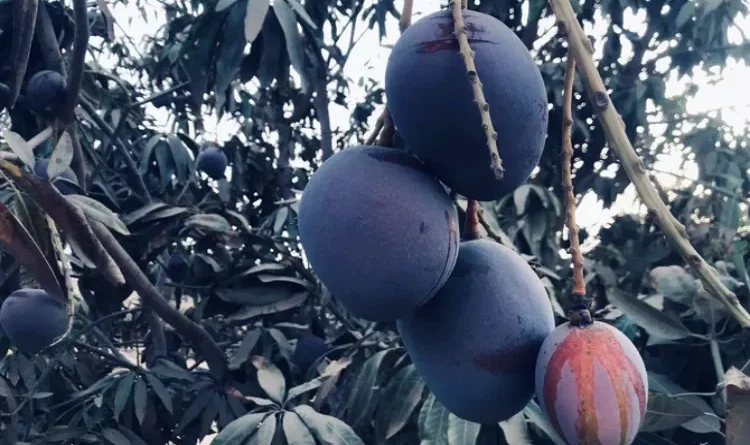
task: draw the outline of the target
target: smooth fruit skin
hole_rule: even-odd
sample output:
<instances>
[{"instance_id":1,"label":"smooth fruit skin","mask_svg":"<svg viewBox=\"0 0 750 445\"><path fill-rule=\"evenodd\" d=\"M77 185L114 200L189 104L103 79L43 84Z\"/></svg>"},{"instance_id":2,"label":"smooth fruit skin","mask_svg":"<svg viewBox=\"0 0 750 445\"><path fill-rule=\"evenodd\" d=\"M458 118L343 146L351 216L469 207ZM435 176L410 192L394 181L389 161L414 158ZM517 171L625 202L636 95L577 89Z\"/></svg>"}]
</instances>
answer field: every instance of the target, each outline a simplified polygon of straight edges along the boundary
<instances>
[{"instance_id":1,"label":"smooth fruit skin","mask_svg":"<svg viewBox=\"0 0 750 445\"><path fill-rule=\"evenodd\" d=\"M404 151L375 146L357 146L340 151L324 162L312 176L301 197L298 222L301 241L309 263L320 279L337 299L356 316L373 321L391 321L409 314L432 297L448 278L456 262L459 241L457 212L451 200L439 182L419 161Z\"/></svg>"},{"instance_id":2,"label":"smooth fruit skin","mask_svg":"<svg viewBox=\"0 0 750 445\"><path fill-rule=\"evenodd\" d=\"M491 424L506 420L522 410L532 398L534 390L534 370L537 354L545 338L554 328L554 314L543 284L525 260L513 251L493 241L473 240L461 244L457 263L450 278L434 298L411 318L398 320L397 325L409 355L423 379L438 401L456 416L478 423Z\"/></svg>"},{"instance_id":3,"label":"smooth fruit skin","mask_svg":"<svg viewBox=\"0 0 750 445\"><path fill-rule=\"evenodd\" d=\"M298 341L293 354L291 360L300 371L305 373L319 357L328 352L329 348L324 339L313 335L307 335L300 338Z\"/></svg>"},{"instance_id":4,"label":"smooth fruit skin","mask_svg":"<svg viewBox=\"0 0 750 445\"><path fill-rule=\"evenodd\" d=\"M396 43L389 58L385 75L385 92L394 123L404 140L406 147L436 173L441 180L453 190L469 198L484 201L500 199L526 181L541 158L548 124L548 107L546 91L540 71L524 44L505 24L490 15L473 11L463 11L470 45L475 52L476 66L497 135L496 141L505 171L503 179L498 180L491 169L490 154L479 111L456 40L453 36L454 24L450 10L443 10L424 17L409 27Z\"/></svg>"},{"instance_id":5,"label":"smooth fruit skin","mask_svg":"<svg viewBox=\"0 0 750 445\"><path fill-rule=\"evenodd\" d=\"M166 269L166 273L168 277L172 280L176 282L181 282L186 276L189 269L189 265L183 256L178 253L174 253L167 259Z\"/></svg>"},{"instance_id":6,"label":"smooth fruit skin","mask_svg":"<svg viewBox=\"0 0 750 445\"><path fill-rule=\"evenodd\" d=\"M541 406L556 429L570 445L628 445L632 443L646 414L648 387L648 378L644 363L638 351L629 339L617 329L603 322L596 322L586 327L576 327L568 323L560 325L545 341L540 350L535 373L536 385L536 394Z\"/></svg>"},{"instance_id":7,"label":"smooth fruit skin","mask_svg":"<svg viewBox=\"0 0 750 445\"><path fill-rule=\"evenodd\" d=\"M69 181L79 186L79 183L77 177L71 168L67 167L61 174L54 178L53 183L63 195L73 194L77 194L78 192L75 187L65 182ZM49 177L47 171L49 163L49 159L44 158L36 161L34 168L34 172L37 177L47 180ZM59 178L65 179L60 181Z\"/></svg>"},{"instance_id":8,"label":"smooth fruit skin","mask_svg":"<svg viewBox=\"0 0 750 445\"><path fill-rule=\"evenodd\" d=\"M204 172L213 179L220 179L225 177L225 174L228 163L228 159L225 153L218 147L214 145L210 145L203 150L196 159L198 169Z\"/></svg>"},{"instance_id":9,"label":"smooth fruit skin","mask_svg":"<svg viewBox=\"0 0 750 445\"><path fill-rule=\"evenodd\" d=\"M22 289L14 292L4 300L0 309L0 326L5 334L19 351L31 355L36 354L66 332L68 324L68 317L64 305L47 294L44 290L36 289Z\"/></svg>"},{"instance_id":10,"label":"smooth fruit skin","mask_svg":"<svg viewBox=\"0 0 750 445\"><path fill-rule=\"evenodd\" d=\"M50 70L43 70L34 74L27 83L26 90L26 99L32 109L46 117L53 117L57 112L64 101L66 84L64 77L58 72Z\"/></svg>"}]
</instances>

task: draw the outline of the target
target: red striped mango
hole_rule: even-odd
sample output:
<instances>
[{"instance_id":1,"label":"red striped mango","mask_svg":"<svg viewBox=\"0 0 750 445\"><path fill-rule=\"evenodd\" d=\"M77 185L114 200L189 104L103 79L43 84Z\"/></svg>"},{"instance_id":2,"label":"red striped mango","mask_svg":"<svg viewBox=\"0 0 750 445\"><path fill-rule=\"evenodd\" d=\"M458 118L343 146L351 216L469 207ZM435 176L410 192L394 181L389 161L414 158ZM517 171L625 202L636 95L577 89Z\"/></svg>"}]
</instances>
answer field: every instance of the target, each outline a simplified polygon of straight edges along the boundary
<instances>
[{"instance_id":1,"label":"red striped mango","mask_svg":"<svg viewBox=\"0 0 750 445\"><path fill-rule=\"evenodd\" d=\"M628 445L632 443L646 414L648 387L647 373L641 356L630 340L617 329L605 323L596 321L589 325L577 326L566 323L559 326L546 338L540 350L536 365L535 380L536 395L542 408L559 434L571 445Z\"/></svg>"}]
</instances>

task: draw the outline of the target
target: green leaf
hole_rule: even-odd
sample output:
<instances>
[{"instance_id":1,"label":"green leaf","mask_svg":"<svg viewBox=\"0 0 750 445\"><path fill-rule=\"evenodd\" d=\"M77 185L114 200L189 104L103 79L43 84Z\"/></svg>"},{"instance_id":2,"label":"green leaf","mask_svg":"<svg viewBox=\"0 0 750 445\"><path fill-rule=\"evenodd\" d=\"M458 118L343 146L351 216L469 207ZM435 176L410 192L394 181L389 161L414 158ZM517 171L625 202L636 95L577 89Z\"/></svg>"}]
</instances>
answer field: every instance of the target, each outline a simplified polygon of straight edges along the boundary
<instances>
[{"instance_id":1,"label":"green leaf","mask_svg":"<svg viewBox=\"0 0 750 445\"><path fill-rule=\"evenodd\" d=\"M677 16L676 20L677 30L681 29L686 23L692 19L694 14L696 10L696 5L693 0L688 0L681 8Z\"/></svg>"},{"instance_id":2,"label":"green leaf","mask_svg":"<svg viewBox=\"0 0 750 445\"><path fill-rule=\"evenodd\" d=\"M247 332L238 349L237 349L229 362L230 369L239 369L242 364L246 362L255 346L260 338L262 333L262 329L252 329Z\"/></svg>"},{"instance_id":3,"label":"green leaf","mask_svg":"<svg viewBox=\"0 0 750 445\"><path fill-rule=\"evenodd\" d=\"M277 403L282 404L286 391L286 382L284 376L278 368L270 361L261 356L253 356L250 360L253 365L257 370L257 376L259 384L266 394Z\"/></svg>"},{"instance_id":4,"label":"green leaf","mask_svg":"<svg viewBox=\"0 0 750 445\"><path fill-rule=\"evenodd\" d=\"M69 134L66 130L60 137L56 146L49 160L47 168L47 174L50 181L61 174L70 166L74 153L73 142Z\"/></svg>"},{"instance_id":5,"label":"green leaf","mask_svg":"<svg viewBox=\"0 0 750 445\"><path fill-rule=\"evenodd\" d=\"M273 440L277 425L277 421L276 416L273 414L268 416L264 419L254 435L253 435L247 445L271 445Z\"/></svg>"},{"instance_id":6,"label":"green leaf","mask_svg":"<svg viewBox=\"0 0 750 445\"><path fill-rule=\"evenodd\" d=\"M237 1L238 0L219 0L216 4L215 9L216 13L224 10L234 5Z\"/></svg>"},{"instance_id":7,"label":"green leaf","mask_svg":"<svg viewBox=\"0 0 750 445\"><path fill-rule=\"evenodd\" d=\"M478 436L482 425L462 419L450 413L448 421L448 445L475 445Z\"/></svg>"},{"instance_id":8,"label":"green leaf","mask_svg":"<svg viewBox=\"0 0 750 445\"><path fill-rule=\"evenodd\" d=\"M516 215L523 215L526 211L526 207L531 189L530 185L522 185L513 192L513 197L514 205L516 208Z\"/></svg>"},{"instance_id":9,"label":"green leaf","mask_svg":"<svg viewBox=\"0 0 750 445\"><path fill-rule=\"evenodd\" d=\"M65 195L65 197L68 201L82 209L86 217L94 219L100 222L109 228L123 235L131 235L124 222L110 209L100 202L87 196L76 194Z\"/></svg>"},{"instance_id":10,"label":"green leaf","mask_svg":"<svg viewBox=\"0 0 750 445\"><path fill-rule=\"evenodd\" d=\"M287 445L316 445L314 437L308 428L296 413L288 411L283 413L282 422L282 426L286 439Z\"/></svg>"},{"instance_id":11,"label":"green leaf","mask_svg":"<svg viewBox=\"0 0 750 445\"><path fill-rule=\"evenodd\" d=\"M683 427L697 433L701 433L720 432L721 426L718 417L708 403L700 397L695 395L685 395L688 391L672 381L668 376L650 372L648 374L648 386L650 391L655 392L663 393L679 399L681 403L687 403L693 406L703 414L681 425Z\"/></svg>"},{"instance_id":12,"label":"green leaf","mask_svg":"<svg viewBox=\"0 0 750 445\"><path fill-rule=\"evenodd\" d=\"M607 293L609 301L650 334L664 340L680 340L694 335L680 322L664 314L655 308L637 298L633 298L618 289L610 288Z\"/></svg>"},{"instance_id":13,"label":"green leaf","mask_svg":"<svg viewBox=\"0 0 750 445\"><path fill-rule=\"evenodd\" d=\"M291 60L292 65L299 74L302 82L302 89L307 91L310 85L305 62L305 55L297 26L297 22L295 14L286 2L282 1L274 1L273 6L274 13L279 21L285 37L286 48ZM284 207L286 211L288 214L288 208Z\"/></svg>"},{"instance_id":14,"label":"green leaf","mask_svg":"<svg viewBox=\"0 0 750 445\"><path fill-rule=\"evenodd\" d=\"M750 422L747 421L750 410L750 377L736 368L732 367L726 372L724 382L726 393L726 445L744 445L750 442Z\"/></svg>"},{"instance_id":15,"label":"green leaf","mask_svg":"<svg viewBox=\"0 0 750 445\"><path fill-rule=\"evenodd\" d=\"M214 392L210 389L204 389L195 397L187 408L183 413L175 431L175 434L179 434L183 429L193 422L208 405L212 398Z\"/></svg>"},{"instance_id":16,"label":"green leaf","mask_svg":"<svg viewBox=\"0 0 750 445\"><path fill-rule=\"evenodd\" d=\"M551 441L556 445L567 445L567 444L555 429L536 401L532 400L523 410L523 414L527 417L529 422L533 424L544 432Z\"/></svg>"},{"instance_id":17,"label":"green leaf","mask_svg":"<svg viewBox=\"0 0 750 445\"><path fill-rule=\"evenodd\" d=\"M134 410L137 418L139 422L139 424L143 424L147 411L148 407L148 392L145 380L139 378L135 381L135 385L133 393L134 395Z\"/></svg>"},{"instance_id":18,"label":"green leaf","mask_svg":"<svg viewBox=\"0 0 750 445\"><path fill-rule=\"evenodd\" d=\"M272 284L250 285L245 287L223 288L216 289L216 293L222 300L233 303L253 305L255 306L275 304L287 300L293 296L304 291L306 286L299 286L299 283L286 284L289 282L275 282Z\"/></svg>"},{"instance_id":19,"label":"green leaf","mask_svg":"<svg viewBox=\"0 0 750 445\"><path fill-rule=\"evenodd\" d=\"M663 393L650 392L648 402L646 417L641 427L641 431L646 432L653 432L667 430L675 428L703 414L703 411L692 404L677 397L673 397Z\"/></svg>"},{"instance_id":20,"label":"green leaf","mask_svg":"<svg viewBox=\"0 0 750 445\"><path fill-rule=\"evenodd\" d=\"M432 393L429 393L420 411L418 419L418 425L419 437L422 441L426 441L433 445L448 445L448 438L447 434L449 426L449 418L450 412L441 405Z\"/></svg>"},{"instance_id":21,"label":"green leaf","mask_svg":"<svg viewBox=\"0 0 750 445\"><path fill-rule=\"evenodd\" d=\"M160 379L156 376L150 373L146 373L145 376L146 379L166 410L171 414L173 413L172 399L167 388Z\"/></svg>"},{"instance_id":22,"label":"green leaf","mask_svg":"<svg viewBox=\"0 0 750 445\"><path fill-rule=\"evenodd\" d=\"M35 167L35 157L33 151L25 139L17 133L9 130L4 130L2 135L9 147L19 158L25 165L32 169Z\"/></svg>"},{"instance_id":23,"label":"green leaf","mask_svg":"<svg viewBox=\"0 0 750 445\"><path fill-rule=\"evenodd\" d=\"M421 400L425 385L414 365L410 364L399 371L389 383L379 404L376 430L385 434L385 439L390 439L403 429Z\"/></svg>"},{"instance_id":24,"label":"green leaf","mask_svg":"<svg viewBox=\"0 0 750 445\"><path fill-rule=\"evenodd\" d=\"M184 222L184 228L193 228L193 227L216 232L228 233L232 232L231 226L225 218L216 214L208 214L205 213L193 215Z\"/></svg>"},{"instance_id":25,"label":"green leaf","mask_svg":"<svg viewBox=\"0 0 750 445\"><path fill-rule=\"evenodd\" d=\"M254 0L243 0L234 4L229 10L225 18L222 34L222 39L218 50L218 54L216 64L216 70L215 89L217 101L221 98L223 105L224 93L230 85L241 65L246 44L246 40L241 37L244 32L245 22L243 11L247 9L247 1L251 2ZM216 108L222 108L218 104Z\"/></svg>"},{"instance_id":26,"label":"green leaf","mask_svg":"<svg viewBox=\"0 0 750 445\"><path fill-rule=\"evenodd\" d=\"M313 408L308 405L301 405L293 409L313 433L316 438L320 441L322 445L365 445L364 443L349 425L335 417L316 412Z\"/></svg>"},{"instance_id":27,"label":"green leaf","mask_svg":"<svg viewBox=\"0 0 750 445\"><path fill-rule=\"evenodd\" d=\"M349 424L356 429L363 422L369 419L375 407L375 390L380 369L383 364L385 358L396 349L387 349L378 352L369 358L362 367L352 388L346 407L349 414Z\"/></svg>"},{"instance_id":28,"label":"green leaf","mask_svg":"<svg viewBox=\"0 0 750 445\"><path fill-rule=\"evenodd\" d=\"M527 424L525 419L523 413L518 413L510 418L499 423L499 425L503 432L506 442L510 444L517 444L521 445L526 444L533 444L529 436L528 431Z\"/></svg>"},{"instance_id":29,"label":"green leaf","mask_svg":"<svg viewBox=\"0 0 750 445\"><path fill-rule=\"evenodd\" d=\"M259 306L246 306L228 317L230 320L237 321L246 321L259 316L286 311L299 306L307 300L308 294L307 292L303 292L291 296L291 297L276 303Z\"/></svg>"},{"instance_id":30,"label":"green leaf","mask_svg":"<svg viewBox=\"0 0 750 445\"><path fill-rule=\"evenodd\" d=\"M309 381L291 388L288 393L286 399L287 402L305 393L316 389L321 386L323 382L324 382L331 377L327 375L323 375Z\"/></svg>"},{"instance_id":31,"label":"green leaf","mask_svg":"<svg viewBox=\"0 0 750 445\"><path fill-rule=\"evenodd\" d=\"M167 141L170 148L175 167L177 172L177 176L180 181L185 181L189 179L192 161L190 157L188 148L187 147L180 137L171 134L167 136Z\"/></svg>"},{"instance_id":32,"label":"green leaf","mask_svg":"<svg viewBox=\"0 0 750 445\"><path fill-rule=\"evenodd\" d=\"M128 372L119 381L115 395L114 402L113 413L115 419L118 419L121 413L124 409L129 399L134 382L135 377L133 373Z\"/></svg>"},{"instance_id":33,"label":"green leaf","mask_svg":"<svg viewBox=\"0 0 750 445\"><path fill-rule=\"evenodd\" d=\"M243 445L248 438L254 433L258 426L267 415L267 413L254 413L244 415L231 422L222 429L212 441L210 445Z\"/></svg>"},{"instance_id":34,"label":"green leaf","mask_svg":"<svg viewBox=\"0 0 750 445\"><path fill-rule=\"evenodd\" d=\"M275 219L273 228L273 232L278 235L280 235L289 214L289 208L285 206L278 208L275 215ZM283 3L282 1L278 3Z\"/></svg>"},{"instance_id":35,"label":"green leaf","mask_svg":"<svg viewBox=\"0 0 750 445\"><path fill-rule=\"evenodd\" d=\"M285 0L291 7L303 20L309 26L314 30L317 30L318 28L316 24L308 14L304 7L300 4L298 0Z\"/></svg>"},{"instance_id":36,"label":"green leaf","mask_svg":"<svg viewBox=\"0 0 750 445\"><path fill-rule=\"evenodd\" d=\"M109 428L105 428L101 432L102 437L110 443L114 445L131 445L131 442L119 431L115 429Z\"/></svg>"},{"instance_id":37,"label":"green leaf","mask_svg":"<svg viewBox=\"0 0 750 445\"><path fill-rule=\"evenodd\" d=\"M244 22L244 34L247 43L252 43L260 32L262 28L269 6L269 0L248 0Z\"/></svg>"}]
</instances>

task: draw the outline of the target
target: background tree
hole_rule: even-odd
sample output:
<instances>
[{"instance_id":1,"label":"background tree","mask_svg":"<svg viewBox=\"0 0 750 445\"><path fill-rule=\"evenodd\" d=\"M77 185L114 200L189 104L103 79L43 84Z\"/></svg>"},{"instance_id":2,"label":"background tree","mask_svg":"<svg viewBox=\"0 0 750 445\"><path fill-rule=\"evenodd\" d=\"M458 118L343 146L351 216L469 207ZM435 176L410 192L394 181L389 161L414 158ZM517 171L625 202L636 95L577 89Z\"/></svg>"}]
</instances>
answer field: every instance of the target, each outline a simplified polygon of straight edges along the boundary
<instances>
[{"instance_id":1,"label":"background tree","mask_svg":"<svg viewBox=\"0 0 750 445\"><path fill-rule=\"evenodd\" d=\"M254 443L379 443L553 443L557 440L534 402L520 415L498 426L477 426L449 415L429 393L404 352L393 324L372 324L351 316L322 286L303 259L296 228L296 201L310 174L337 149L364 142L385 101L379 79L348 77L344 68L366 31L385 39L388 26L400 18L400 2L360 0L249 0L130 2L150 25L145 43L135 41L125 20L112 13L120 4L108 2L14 0L0 4L0 47L9 55L0 68L5 124L21 138L5 133L2 199L3 224L2 297L31 284L57 283L76 309L70 337L38 357L12 352L7 338L2 338L0 423L4 441L37 443L192 444L220 430L248 434L259 424ZM748 304L747 240L748 134L726 124L719 110L702 115L689 114L685 98L699 90L692 77L720 78L725 65L750 58L750 44L739 25L749 12L745 1L576 1L573 6L592 36L598 68L637 152L649 167L668 154L698 175L661 191L702 255L722 272L725 283ZM747 335L686 271L646 213L636 211L619 215L585 243L588 288L596 300L596 317L616 325L638 345L650 372L651 409L637 444L720 444L735 432L736 390L750 359ZM546 1L471 2L468 7L494 15L515 30L539 62L552 106L545 154L533 179L504 200L482 206L490 236L521 251L544 279L556 308L566 305L570 279L563 222L560 153L565 46ZM575 95L574 189L591 193L608 209L626 192L628 180L610 150L586 95ZM35 111L23 87L33 74L46 68L66 72L68 97L52 120ZM51 157L70 163L86 196L60 196L30 173L34 159ZM226 179L212 180L194 167L202 143L220 143L231 167ZM326 358L306 357L295 343L312 344L311 335L325 339ZM345 107L350 118L341 124L330 117L335 106ZM218 117L231 134L209 135ZM41 254L51 267L29 267ZM669 94L672 83L680 81L683 92ZM68 248L63 254L57 228Z\"/></svg>"}]
</instances>

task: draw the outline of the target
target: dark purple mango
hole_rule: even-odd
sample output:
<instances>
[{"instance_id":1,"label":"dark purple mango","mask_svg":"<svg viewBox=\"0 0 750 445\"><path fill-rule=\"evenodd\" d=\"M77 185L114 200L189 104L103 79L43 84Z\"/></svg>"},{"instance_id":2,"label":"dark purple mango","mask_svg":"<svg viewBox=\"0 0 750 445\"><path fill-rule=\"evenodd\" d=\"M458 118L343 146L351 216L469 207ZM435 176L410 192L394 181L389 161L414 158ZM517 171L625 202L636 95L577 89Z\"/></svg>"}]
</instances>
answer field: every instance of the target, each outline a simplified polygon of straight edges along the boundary
<instances>
[{"instance_id":1,"label":"dark purple mango","mask_svg":"<svg viewBox=\"0 0 750 445\"><path fill-rule=\"evenodd\" d=\"M307 259L319 278L339 301L356 316L373 321L391 321L408 314L428 301L444 284L454 267L458 250L458 219L455 207L439 181L415 158L405 151L375 146L358 146L340 151L324 162L312 176L302 195L299 210L299 233Z\"/></svg>"},{"instance_id":2,"label":"dark purple mango","mask_svg":"<svg viewBox=\"0 0 750 445\"><path fill-rule=\"evenodd\" d=\"M64 101L66 94L66 83L65 79L60 73L50 70L43 70L34 74L28 81L25 92L25 98L31 109L45 117L50 118L56 115Z\"/></svg>"},{"instance_id":3,"label":"dark purple mango","mask_svg":"<svg viewBox=\"0 0 750 445\"><path fill-rule=\"evenodd\" d=\"M388 61L385 77L385 92L394 123L404 140L406 147L431 168L447 186L468 198L485 201L499 199L526 181L539 162L545 141L548 121L547 95L540 71L524 44L505 24L490 15L473 11L463 11L470 45L475 52L476 65L497 135L496 141L505 170L504 179L497 180L491 168L490 155L477 104L453 33L454 24L450 10L443 10L426 16L410 26L395 44Z\"/></svg>"},{"instance_id":4,"label":"dark purple mango","mask_svg":"<svg viewBox=\"0 0 750 445\"><path fill-rule=\"evenodd\" d=\"M535 373L537 399L555 428L569 445L628 445L633 442L646 413L648 389L648 380L646 368L638 351L629 339L617 329L603 322L595 322L589 326L579 327L566 323L556 328L545 341L540 350Z\"/></svg>"},{"instance_id":5,"label":"dark purple mango","mask_svg":"<svg viewBox=\"0 0 750 445\"><path fill-rule=\"evenodd\" d=\"M329 351L329 348L325 340L314 335L305 335L298 340L294 352L291 357L291 360L301 373L306 373L316 360Z\"/></svg>"},{"instance_id":6,"label":"dark purple mango","mask_svg":"<svg viewBox=\"0 0 750 445\"><path fill-rule=\"evenodd\" d=\"M225 153L217 145L209 145L201 151L197 158L197 168L205 173L213 179L220 179L225 177L226 170L228 163L228 159Z\"/></svg>"},{"instance_id":7,"label":"dark purple mango","mask_svg":"<svg viewBox=\"0 0 750 445\"><path fill-rule=\"evenodd\" d=\"M458 259L451 276L435 297L412 317L399 320L397 325L409 355L423 379L438 401L456 416L478 423L493 424L509 418L521 411L532 398L534 391L534 371L537 354L545 338L554 328L553 311L543 284L525 260L513 251L493 241L475 240L461 243Z\"/></svg>"},{"instance_id":8,"label":"dark purple mango","mask_svg":"<svg viewBox=\"0 0 750 445\"><path fill-rule=\"evenodd\" d=\"M49 296L43 289L21 289L12 293L4 300L0 309L0 325L4 333L19 351L31 355L36 354L66 332L68 324L68 317L64 305L57 300Z\"/></svg>"}]
</instances>

